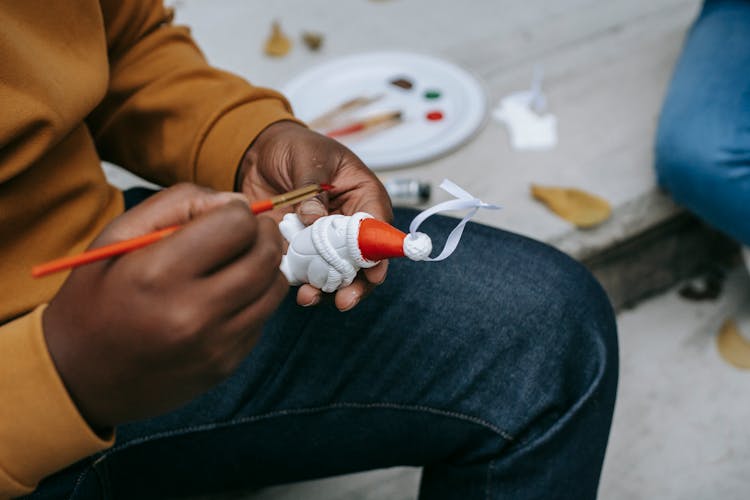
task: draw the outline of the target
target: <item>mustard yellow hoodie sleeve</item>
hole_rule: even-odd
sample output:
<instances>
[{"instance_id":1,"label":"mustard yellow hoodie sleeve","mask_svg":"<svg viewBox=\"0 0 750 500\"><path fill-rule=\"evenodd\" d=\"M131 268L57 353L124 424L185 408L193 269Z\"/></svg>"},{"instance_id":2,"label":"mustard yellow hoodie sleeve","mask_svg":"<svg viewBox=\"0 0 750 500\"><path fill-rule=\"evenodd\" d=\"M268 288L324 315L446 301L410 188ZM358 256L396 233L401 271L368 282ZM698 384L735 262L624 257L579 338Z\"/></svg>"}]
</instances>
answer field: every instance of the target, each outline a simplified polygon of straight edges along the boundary
<instances>
[{"instance_id":1,"label":"mustard yellow hoodie sleeve","mask_svg":"<svg viewBox=\"0 0 750 500\"><path fill-rule=\"evenodd\" d=\"M50 357L42 331L41 321L44 305L30 313L0 326L0 400L4 402L0 406L0 498L7 498L31 492L42 478L80 459L113 445L114 435L101 437L94 433L80 414L67 392Z\"/></svg>"},{"instance_id":2,"label":"mustard yellow hoodie sleeve","mask_svg":"<svg viewBox=\"0 0 750 500\"><path fill-rule=\"evenodd\" d=\"M256 136L269 125L277 121L293 119L289 105L281 95L271 90L253 86L235 75L210 67L184 27L172 26L170 13L163 6L161 0L126 1L120 0L101 0L106 32L110 71L109 86L106 97L87 121L92 130L100 156L159 184L169 185L179 181L189 181L223 190L232 190L234 183L234 176L244 152Z\"/></svg>"}]
</instances>

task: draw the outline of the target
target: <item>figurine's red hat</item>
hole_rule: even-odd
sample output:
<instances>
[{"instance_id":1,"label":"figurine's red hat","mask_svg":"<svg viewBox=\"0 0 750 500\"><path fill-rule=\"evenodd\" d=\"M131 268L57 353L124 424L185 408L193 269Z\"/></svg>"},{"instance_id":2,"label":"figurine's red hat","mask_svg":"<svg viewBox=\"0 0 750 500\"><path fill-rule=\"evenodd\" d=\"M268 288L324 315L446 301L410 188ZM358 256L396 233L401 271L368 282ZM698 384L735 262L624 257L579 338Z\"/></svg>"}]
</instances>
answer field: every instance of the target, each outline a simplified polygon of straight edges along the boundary
<instances>
[{"instance_id":1,"label":"figurine's red hat","mask_svg":"<svg viewBox=\"0 0 750 500\"><path fill-rule=\"evenodd\" d=\"M432 248L430 238L421 232L414 235L408 235L388 223L369 217L362 217L359 221L359 227L356 240L361 258L370 263L390 258L406 256L413 260L423 260L428 257Z\"/></svg>"}]
</instances>

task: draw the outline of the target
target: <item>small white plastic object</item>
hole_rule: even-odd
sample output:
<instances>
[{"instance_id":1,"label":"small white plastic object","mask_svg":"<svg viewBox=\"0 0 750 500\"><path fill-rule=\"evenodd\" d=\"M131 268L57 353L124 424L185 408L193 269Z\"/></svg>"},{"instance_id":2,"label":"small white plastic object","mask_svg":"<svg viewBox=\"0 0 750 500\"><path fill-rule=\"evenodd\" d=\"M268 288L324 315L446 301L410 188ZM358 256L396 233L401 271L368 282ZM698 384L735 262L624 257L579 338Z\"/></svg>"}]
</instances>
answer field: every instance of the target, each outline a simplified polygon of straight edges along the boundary
<instances>
[{"instance_id":1,"label":"small white plastic object","mask_svg":"<svg viewBox=\"0 0 750 500\"><path fill-rule=\"evenodd\" d=\"M517 150L533 150L540 151L553 149L557 144L557 120L554 114L547 113L547 101L542 89L542 83L543 73L541 67L537 66L534 71L534 75L530 89L512 93L504 97L492 114L495 119L505 124L508 129L512 147Z\"/></svg>"}]
</instances>

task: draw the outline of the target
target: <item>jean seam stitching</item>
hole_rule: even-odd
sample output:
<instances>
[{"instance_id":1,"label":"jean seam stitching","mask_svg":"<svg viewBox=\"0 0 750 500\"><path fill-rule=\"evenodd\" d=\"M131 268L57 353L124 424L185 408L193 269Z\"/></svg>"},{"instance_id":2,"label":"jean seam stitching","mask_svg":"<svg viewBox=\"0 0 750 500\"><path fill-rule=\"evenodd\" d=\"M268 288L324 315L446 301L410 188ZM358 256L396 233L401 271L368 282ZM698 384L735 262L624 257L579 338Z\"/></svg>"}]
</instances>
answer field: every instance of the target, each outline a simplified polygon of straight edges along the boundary
<instances>
[{"instance_id":1,"label":"jean seam stitching","mask_svg":"<svg viewBox=\"0 0 750 500\"><path fill-rule=\"evenodd\" d=\"M95 462L96 463L119 451L138 445L161 439L190 433L207 431L260 421L276 417L295 415L306 415L336 409L367 409L371 408L426 412L435 415L453 418L485 427L509 442L516 440L512 435L487 421L472 415L421 405L408 405L387 402L377 403L351 403L338 403L313 407L284 409L240 418L225 422L196 425L162 432L130 441L120 446L116 446L104 452ZM79 475L69 500L73 499L80 485L88 474L93 464Z\"/></svg>"},{"instance_id":2,"label":"jean seam stitching","mask_svg":"<svg viewBox=\"0 0 750 500\"><path fill-rule=\"evenodd\" d=\"M70 500L74 499L80 485L85 477L88 475L89 469L93 469L93 463L87 467L79 474L77 478L73 489L70 494L68 498Z\"/></svg>"},{"instance_id":3,"label":"jean seam stitching","mask_svg":"<svg viewBox=\"0 0 750 500\"><path fill-rule=\"evenodd\" d=\"M106 452L105 455L136 445L167 437L171 437L185 433L211 430L241 424L254 422L282 416L310 414L335 409L363 409L374 408L418 411L422 411L436 415L450 417L471 422L489 429L511 443L516 440L512 435L496 426L480 418L462 413L449 411L422 405L409 405L384 402L382 403L338 403L313 407L293 408L269 412L251 416L243 417L225 422L204 424L166 431L131 441L119 447L117 446Z\"/></svg>"},{"instance_id":4,"label":"jean seam stitching","mask_svg":"<svg viewBox=\"0 0 750 500\"><path fill-rule=\"evenodd\" d=\"M93 470L96 465L106 459L106 452L100 452L97 458L93 460L89 466L87 467L79 474L69 497L68 496L69 500L72 500L77 492L79 487L83 480L88 474L89 470Z\"/></svg>"}]
</instances>

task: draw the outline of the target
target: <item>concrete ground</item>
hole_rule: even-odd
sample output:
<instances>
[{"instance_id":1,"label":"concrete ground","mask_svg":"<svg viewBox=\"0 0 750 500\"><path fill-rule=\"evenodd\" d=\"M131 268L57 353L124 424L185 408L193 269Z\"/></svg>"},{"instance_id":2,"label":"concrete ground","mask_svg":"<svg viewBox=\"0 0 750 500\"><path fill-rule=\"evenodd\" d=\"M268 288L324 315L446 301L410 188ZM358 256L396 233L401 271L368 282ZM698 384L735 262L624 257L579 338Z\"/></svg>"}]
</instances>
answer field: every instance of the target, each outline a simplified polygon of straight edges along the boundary
<instances>
[{"instance_id":1,"label":"concrete ground","mask_svg":"<svg viewBox=\"0 0 750 500\"><path fill-rule=\"evenodd\" d=\"M744 269L738 269L727 281L725 291L718 300L705 303L687 302L673 290L619 315L621 355L621 375L616 412L600 492L602 499L744 499L748 498L748 471L750 467L750 406L746 405L750 372L739 370L728 364L719 356L716 346L716 334L722 323L729 317L746 317L750 307L750 279ZM741 324L746 334L750 334L747 321Z\"/></svg>"}]
</instances>

